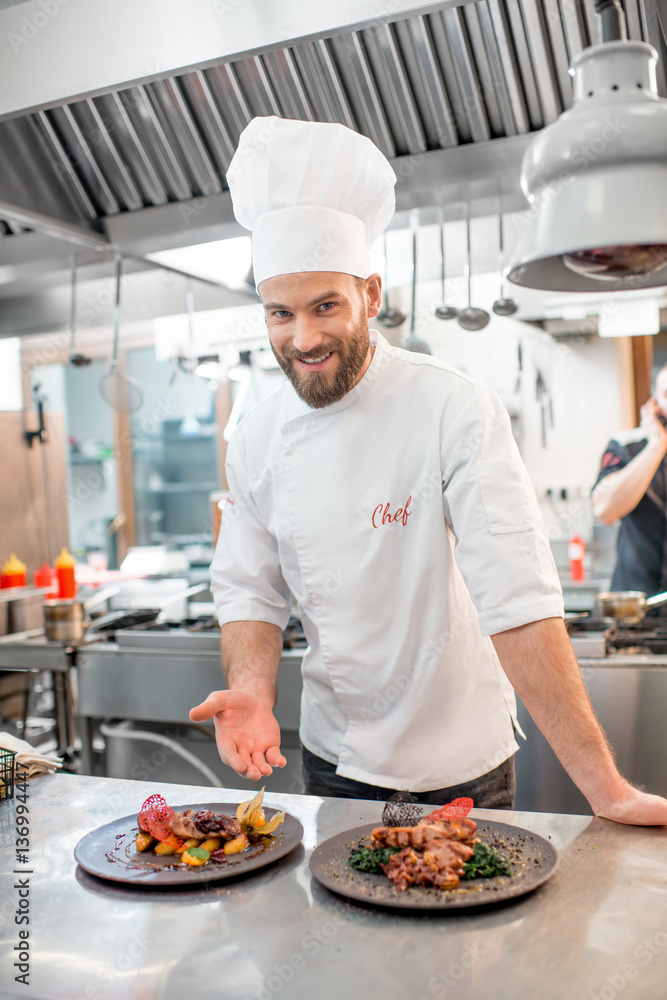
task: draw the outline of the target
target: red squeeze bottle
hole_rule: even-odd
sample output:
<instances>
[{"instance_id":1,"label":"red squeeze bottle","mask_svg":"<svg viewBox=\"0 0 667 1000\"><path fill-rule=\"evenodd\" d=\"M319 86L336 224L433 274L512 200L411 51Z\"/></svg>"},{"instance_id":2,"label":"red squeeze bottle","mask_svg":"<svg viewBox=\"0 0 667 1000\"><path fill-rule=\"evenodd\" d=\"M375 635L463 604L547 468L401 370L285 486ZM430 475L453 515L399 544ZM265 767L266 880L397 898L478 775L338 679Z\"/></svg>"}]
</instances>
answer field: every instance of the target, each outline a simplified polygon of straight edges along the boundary
<instances>
[{"instance_id":1,"label":"red squeeze bottle","mask_svg":"<svg viewBox=\"0 0 667 1000\"><path fill-rule=\"evenodd\" d=\"M580 536L575 535L569 540L568 547L569 571L571 580L576 581L583 581L585 578L584 559L585 553L585 542Z\"/></svg>"},{"instance_id":2,"label":"red squeeze bottle","mask_svg":"<svg viewBox=\"0 0 667 1000\"><path fill-rule=\"evenodd\" d=\"M25 587L27 583L26 566L12 553L8 561L4 564L2 572L2 589L17 587Z\"/></svg>"},{"instance_id":3,"label":"red squeeze bottle","mask_svg":"<svg viewBox=\"0 0 667 1000\"><path fill-rule=\"evenodd\" d=\"M36 588L41 589L46 589L50 592L46 594L46 599L58 598L58 581L56 571L45 561L40 568L34 573L34 583Z\"/></svg>"},{"instance_id":4,"label":"red squeeze bottle","mask_svg":"<svg viewBox=\"0 0 667 1000\"><path fill-rule=\"evenodd\" d=\"M75 597L77 588L76 587L74 571L76 561L72 555L63 547L60 554L55 561L56 570L58 582L58 599L70 599Z\"/></svg>"}]
</instances>

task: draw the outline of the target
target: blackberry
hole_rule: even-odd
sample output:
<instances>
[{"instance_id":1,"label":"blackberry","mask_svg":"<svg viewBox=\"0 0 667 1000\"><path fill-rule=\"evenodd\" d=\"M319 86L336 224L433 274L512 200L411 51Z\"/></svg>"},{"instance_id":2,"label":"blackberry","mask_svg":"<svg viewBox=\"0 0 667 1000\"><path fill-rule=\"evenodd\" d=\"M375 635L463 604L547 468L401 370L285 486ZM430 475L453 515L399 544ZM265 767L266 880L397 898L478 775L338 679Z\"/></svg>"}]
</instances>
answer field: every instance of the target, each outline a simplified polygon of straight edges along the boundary
<instances>
[{"instance_id":1,"label":"blackberry","mask_svg":"<svg viewBox=\"0 0 667 1000\"><path fill-rule=\"evenodd\" d=\"M198 830L203 833L210 835L214 835L217 833L222 832L227 824L229 818L218 815L208 810L202 810L193 815L193 820Z\"/></svg>"}]
</instances>

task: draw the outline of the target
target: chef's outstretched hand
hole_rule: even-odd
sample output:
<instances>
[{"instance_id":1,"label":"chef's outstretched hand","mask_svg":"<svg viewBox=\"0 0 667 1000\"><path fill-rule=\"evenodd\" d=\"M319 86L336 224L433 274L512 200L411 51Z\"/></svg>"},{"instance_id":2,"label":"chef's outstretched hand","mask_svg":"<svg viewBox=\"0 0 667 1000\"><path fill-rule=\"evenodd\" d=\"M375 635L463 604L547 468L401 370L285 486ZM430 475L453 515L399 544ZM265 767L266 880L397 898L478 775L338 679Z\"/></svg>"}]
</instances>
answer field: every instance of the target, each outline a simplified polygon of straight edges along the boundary
<instances>
[{"instance_id":1,"label":"chef's outstretched hand","mask_svg":"<svg viewBox=\"0 0 667 1000\"><path fill-rule=\"evenodd\" d=\"M624 824L643 826L667 826L667 799L657 795L644 792L628 784L627 790L623 796L614 800L605 807L595 809L595 815Z\"/></svg>"},{"instance_id":2,"label":"chef's outstretched hand","mask_svg":"<svg viewBox=\"0 0 667 1000\"><path fill-rule=\"evenodd\" d=\"M284 767L287 761L280 751L280 728L269 704L254 695L238 690L213 691L205 701L191 710L188 717L194 722L202 722L214 718L217 747L222 761L250 780L255 781L272 773L274 767Z\"/></svg>"}]
</instances>

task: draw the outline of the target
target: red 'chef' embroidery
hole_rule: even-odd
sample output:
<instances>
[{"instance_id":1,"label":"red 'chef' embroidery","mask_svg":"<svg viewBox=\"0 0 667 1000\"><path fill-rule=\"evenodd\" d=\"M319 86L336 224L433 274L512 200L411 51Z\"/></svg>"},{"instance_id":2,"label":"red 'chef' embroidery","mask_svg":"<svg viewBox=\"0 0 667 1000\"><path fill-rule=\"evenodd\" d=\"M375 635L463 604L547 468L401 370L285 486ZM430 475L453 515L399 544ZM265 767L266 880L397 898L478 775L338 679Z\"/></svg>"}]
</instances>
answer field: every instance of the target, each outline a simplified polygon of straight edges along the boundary
<instances>
[{"instance_id":1,"label":"red 'chef' embroidery","mask_svg":"<svg viewBox=\"0 0 667 1000\"><path fill-rule=\"evenodd\" d=\"M389 523L400 523L405 527L408 518L412 512L408 509L413 498L409 496L404 506L397 509L392 515L389 501L386 505L380 504L374 509L372 516L372 523L374 528L378 528L382 525Z\"/></svg>"},{"instance_id":2,"label":"red 'chef' embroidery","mask_svg":"<svg viewBox=\"0 0 667 1000\"><path fill-rule=\"evenodd\" d=\"M602 461L602 467L603 469L616 464L620 463L620 457L612 452L607 450L604 455Z\"/></svg>"},{"instance_id":3,"label":"red 'chef' embroidery","mask_svg":"<svg viewBox=\"0 0 667 1000\"><path fill-rule=\"evenodd\" d=\"M228 503L233 506L234 506L234 501L231 496L231 494L226 497L226 503Z\"/></svg>"}]
</instances>

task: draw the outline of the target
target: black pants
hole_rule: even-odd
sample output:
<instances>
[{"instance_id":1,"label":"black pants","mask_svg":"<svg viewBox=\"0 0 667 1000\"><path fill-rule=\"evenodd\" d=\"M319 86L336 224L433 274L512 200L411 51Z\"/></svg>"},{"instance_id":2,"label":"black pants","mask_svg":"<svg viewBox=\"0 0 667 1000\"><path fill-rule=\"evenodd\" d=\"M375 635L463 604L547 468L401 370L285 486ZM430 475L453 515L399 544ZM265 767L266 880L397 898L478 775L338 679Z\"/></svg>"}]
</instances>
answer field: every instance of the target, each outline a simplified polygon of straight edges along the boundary
<instances>
[{"instance_id":1,"label":"black pants","mask_svg":"<svg viewBox=\"0 0 667 1000\"><path fill-rule=\"evenodd\" d=\"M459 797L470 797L477 808L498 809L513 809L516 788L514 755L490 772L472 780L450 787L414 793L419 802L436 805L441 805ZM318 757L302 746L302 770L306 794L385 801L398 790L364 783L336 774L336 766Z\"/></svg>"}]
</instances>

